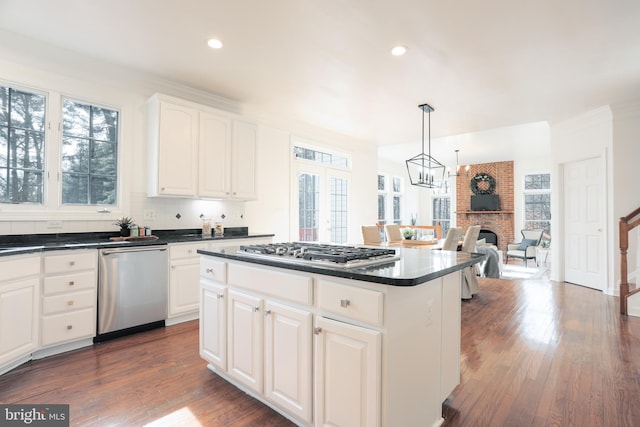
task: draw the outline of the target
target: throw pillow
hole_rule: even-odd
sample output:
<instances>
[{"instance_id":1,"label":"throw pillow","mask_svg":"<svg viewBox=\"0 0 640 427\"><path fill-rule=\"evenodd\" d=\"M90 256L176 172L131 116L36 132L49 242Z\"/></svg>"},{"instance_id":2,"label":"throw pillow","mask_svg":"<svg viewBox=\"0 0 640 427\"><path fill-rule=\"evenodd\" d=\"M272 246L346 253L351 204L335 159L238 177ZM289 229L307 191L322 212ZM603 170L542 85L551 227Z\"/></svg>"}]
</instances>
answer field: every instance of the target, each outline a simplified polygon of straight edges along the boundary
<instances>
[{"instance_id":1,"label":"throw pillow","mask_svg":"<svg viewBox=\"0 0 640 427\"><path fill-rule=\"evenodd\" d=\"M534 246L537 244L537 240L535 239L523 239L518 248L518 250L525 250L530 246Z\"/></svg>"}]
</instances>

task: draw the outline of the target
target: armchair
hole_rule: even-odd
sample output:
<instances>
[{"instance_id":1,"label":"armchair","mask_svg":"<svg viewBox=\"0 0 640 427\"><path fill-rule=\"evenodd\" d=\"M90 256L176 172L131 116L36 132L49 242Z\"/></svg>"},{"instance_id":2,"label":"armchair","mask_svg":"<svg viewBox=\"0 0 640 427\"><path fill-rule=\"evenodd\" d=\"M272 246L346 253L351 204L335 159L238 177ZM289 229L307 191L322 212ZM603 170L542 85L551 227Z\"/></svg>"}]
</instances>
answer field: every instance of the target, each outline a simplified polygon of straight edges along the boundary
<instances>
[{"instance_id":1,"label":"armchair","mask_svg":"<svg viewBox=\"0 0 640 427\"><path fill-rule=\"evenodd\" d=\"M509 257L522 259L527 267L529 258L536 260L536 247L539 245L543 235L543 230L521 230L522 235L523 237L520 243L507 244L506 261L508 264Z\"/></svg>"}]
</instances>

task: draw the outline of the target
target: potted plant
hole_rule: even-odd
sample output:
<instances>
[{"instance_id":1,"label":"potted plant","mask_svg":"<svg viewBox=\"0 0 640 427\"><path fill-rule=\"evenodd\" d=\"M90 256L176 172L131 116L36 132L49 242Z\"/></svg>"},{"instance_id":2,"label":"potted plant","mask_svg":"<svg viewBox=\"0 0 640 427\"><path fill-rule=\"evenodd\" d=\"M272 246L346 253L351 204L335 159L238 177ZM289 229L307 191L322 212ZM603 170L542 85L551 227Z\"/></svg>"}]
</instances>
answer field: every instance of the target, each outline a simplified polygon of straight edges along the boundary
<instances>
[{"instance_id":1,"label":"potted plant","mask_svg":"<svg viewBox=\"0 0 640 427\"><path fill-rule=\"evenodd\" d=\"M410 228L406 228L404 229L403 229L402 233L405 240L409 240L413 239L414 235L414 230Z\"/></svg>"},{"instance_id":2,"label":"potted plant","mask_svg":"<svg viewBox=\"0 0 640 427\"><path fill-rule=\"evenodd\" d=\"M129 236L130 232L130 228L135 226L136 225L131 217L122 217L115 221L113 224L119 227L120 227L120 236L124 237Z\"/></svg>"}]
</instances>

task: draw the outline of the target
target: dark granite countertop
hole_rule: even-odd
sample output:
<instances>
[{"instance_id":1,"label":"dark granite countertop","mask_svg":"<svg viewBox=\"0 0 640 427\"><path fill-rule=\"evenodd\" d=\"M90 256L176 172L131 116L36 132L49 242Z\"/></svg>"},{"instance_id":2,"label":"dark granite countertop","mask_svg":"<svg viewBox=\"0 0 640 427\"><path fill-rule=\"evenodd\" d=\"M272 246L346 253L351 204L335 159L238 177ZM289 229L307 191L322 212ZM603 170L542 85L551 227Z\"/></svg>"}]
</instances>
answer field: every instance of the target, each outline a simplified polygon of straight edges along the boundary
<instances>
[{"instance_id":1,"label":"dark granite countertop","mask_svg":"<svg viewBox=\"0 0 640 427\"><path fill-rule=\"evenodd\" d=\"M210 241L231 241L235 239L248 238L273 237L273 234L248 234L247 227L230 227L225 230L225 235L221 237L207 236L203 237L199 229L157 230L152 233L159 239L151 240L119 241L111 241L110 238L118 236L117 232L77 233L14 235L0 236L0 257L5 256L55 250L77 249L117 247L164 245L171 243L180 243Z\"/></svg>"},{"instance_id":2,"label":"dark granite countertop","mask_svg":"<svg viewBox=\"0 0 640 427\"><path fill-rule=\"evenodd\" d=\"M443 276L480 262L486 257L482 254L423 249L405 248L396 248L401 259L389 263L370 267L352 268L344 268L321 265L300 264L290 262L273 257L260 258L238 252L239 246L230 246L198 251L200 254L274 267L330 276L397 286L414 286Z\"/></svg>"}]
</instances>

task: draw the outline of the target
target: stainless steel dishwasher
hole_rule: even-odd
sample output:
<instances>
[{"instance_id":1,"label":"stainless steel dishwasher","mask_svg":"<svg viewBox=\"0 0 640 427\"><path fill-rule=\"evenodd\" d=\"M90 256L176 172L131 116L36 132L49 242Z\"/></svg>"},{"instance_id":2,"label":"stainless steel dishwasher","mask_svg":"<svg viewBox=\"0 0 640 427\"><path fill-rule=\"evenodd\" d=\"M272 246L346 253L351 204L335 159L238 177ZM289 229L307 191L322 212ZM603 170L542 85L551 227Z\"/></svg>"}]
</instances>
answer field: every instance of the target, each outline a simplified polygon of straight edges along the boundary
<instances>
[{"instance_id":1,"label":"stainless steel dishwasher","mask_svg":"<svg viewBox=\"0 0 640 427\"><path fill-rule=\"evenodd\" d=\"M163 326L168 312L168 253L166 245L157 245L99 249L98 312L96 342L139 331Z\"/></svg>"}]
</instances>

